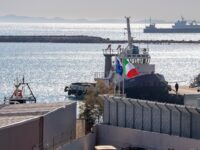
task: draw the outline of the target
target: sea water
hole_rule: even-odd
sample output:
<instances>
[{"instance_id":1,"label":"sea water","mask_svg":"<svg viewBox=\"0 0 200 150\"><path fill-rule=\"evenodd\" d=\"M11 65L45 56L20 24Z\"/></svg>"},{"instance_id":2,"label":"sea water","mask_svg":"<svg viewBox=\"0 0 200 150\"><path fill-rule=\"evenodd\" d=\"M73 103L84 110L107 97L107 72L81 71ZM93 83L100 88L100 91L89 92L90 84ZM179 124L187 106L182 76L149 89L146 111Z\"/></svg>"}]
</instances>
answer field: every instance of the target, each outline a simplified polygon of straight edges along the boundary
<instances>
[{"instance_id":1,"label":"sea water","mask_svg":"<svg viewBox=\"0 0 200 150\"><path fill-rule=\"evenodd\" d=\"M63 88L73 82L94 82L94 72L104 72L104 57L102 53L102 49L106 48L108 44L80 44L58 43L0 43L0 101L3 101L4 96L9 96L12 94L14 87L14 83L17 77L20 79L23 75L26 81L30 83L30 87L37 98L37 102L46 102L65 101L67 98ZM200 73L200 44L137 44L137 46L150 48L151 61L156 67L156 72L164 75L167 81L173 85L177 81L184 85L188 85L195 76ZM126 39L126 33L124 33L125 24L44 24L28 24L0 23L0 35L85 35L100 36L104 38L117 39ZM144 25L140 25L132 25L133 35L136 39L148 39L191 40L200 40L200 34L145 34L141 32ZM116 48L118 44L113 44L111 48ZM125 43L122 47L126 47Z\"/></svg>"}]
</instances>

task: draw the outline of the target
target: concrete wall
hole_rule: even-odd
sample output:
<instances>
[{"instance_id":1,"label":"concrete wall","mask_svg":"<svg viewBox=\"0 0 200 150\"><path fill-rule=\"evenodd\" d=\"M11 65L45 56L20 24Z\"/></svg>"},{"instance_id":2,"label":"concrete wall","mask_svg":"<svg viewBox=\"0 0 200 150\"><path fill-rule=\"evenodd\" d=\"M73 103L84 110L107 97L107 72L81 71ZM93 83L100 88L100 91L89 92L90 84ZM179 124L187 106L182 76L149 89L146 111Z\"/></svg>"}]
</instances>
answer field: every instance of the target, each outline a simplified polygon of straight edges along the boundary
<instances>
[{"instance_id":1,"label":"concrete wall","mask_svg":"<svg viewBox=\"0 0 200 150\"><path fill-rule=\"evenodd\" d=\"M66 105L66 107L56 109L56 110L46 114L46 115L35 118L11 125L1 128L0 129L0 150L22 150L43 149L53 149L64 143L68 142L74 139L75 139L76 133L76 103L74 103Z\"/></svg>"},{"instance_id":2,"label":"concrete wall","mask_svg":"<svg viewBox=\"0 0 200 150\"><path fill-rule=\"evenodd\" d=\"M96 133L90 133L85 136L75 140L70 143L64 145L61 149L62 150L93 150L96 143Z\"/></svg>"},{"instance_id":3,"label":"concrete wall","mask_svg":"<svg viewBox=\"0 0 200 150\"><path fill-rule=\"evenodd\" d=\"M200 107L200 95L198 94L186 94L188 95L184 95L184 104L187 106Z\"/></svg>"},{"instance_id":4,"label":"concrete wall","mask_svg":"<svg viewBox=\"0 0 200 150\"><path fill-rule=\"evenodd\" d=\"M97 128L97 145L113 145L118 148L124 148L129 146L136 147L140 147L144 148L148 150L167 150L170 148L176 150L198 150L200 147L200 140L186 138L164 134L139 130L134 129L117 127L113 126L105 125L98 125Z\"/></svg>"},{"instance_id":5,"label":"concrete wall","mask_svg":"<svg viewBox=\"0 0 200 150\"><path fill-rule=\"evenodd\" d=\"M44 147L52 147L53 144L53 147L60 144L60 143L64 143L73 139L75 139L76 133L76 103L71 103L73 104L68 105L67 104L65 108L60 108L54 111L47 114L43 117L43 126L44 124L43 133L43 137Z\"/></svg>"},{"instance_id":6,"label":"concrete wall","mask_svg":"<svg viewBox=\"0 0 200 150\"><path fill-rule=\"evenodd\" d=\"M159 103L148 101L132 99L113 97L103 96L104 102L104 110L103 119L105 124L122 127L132 128L137 129L148 131L163 133L167 134L193 138L200 139L200 109L198 108L181 105L167 104L163 103Z\"/></svg>"},{"instance_id":7,"label":"concrete wall","mask_svg":"<svg viewBox=\"0 0 200 150\"><path fill-rule=\"evenodd\" d=\"M109 109L110 107L109 113L110 115L109 122L110 120L109 124L113 125L117 125L118 121L117 118L118 120L117 115L118 115L117 111L118 107L116 102L114 101L110 101L110 103L109 107L110 105ZM113 111L110 111L111 110Z\"/></svg>"},{"instance_id":8,"label":"concrete wall","mask_svg":"<svg viewBox=\"0 0 200 150\"><path fill-rule=\"evenodd\" d=\"M161 127L160 129L161 125L161 117L162 119L160 109L155 107L152 111L152 131L155 132L161 132Z\"/></svg>"},{"instance_id":9,"label":"concrete wall","mask_svg":"<svg viewBox=\"0 0 200 150\"><path fill-rule=\"evenodd\" d=\"M83 119L77 119L76 122L76 138L79 138L85 136L85 120Z\"/></svg>"},{"instance_id":10,"label":"concrete wall","mask_svg":"<svg viewBox=\"0 0 200 150\"><path fill-rule=\"evenodd\" d=\"M34 119L22 122L15 125L7 126L9 127L4 127L0 129L0 149L3 150L31 150L37 147L37 145L41 145L38 143L42 142L40 138L39 140L39 135L41 135L42 134L40 128L40 119L38 118L36 119Z\"/></svg>"}]
</instances>

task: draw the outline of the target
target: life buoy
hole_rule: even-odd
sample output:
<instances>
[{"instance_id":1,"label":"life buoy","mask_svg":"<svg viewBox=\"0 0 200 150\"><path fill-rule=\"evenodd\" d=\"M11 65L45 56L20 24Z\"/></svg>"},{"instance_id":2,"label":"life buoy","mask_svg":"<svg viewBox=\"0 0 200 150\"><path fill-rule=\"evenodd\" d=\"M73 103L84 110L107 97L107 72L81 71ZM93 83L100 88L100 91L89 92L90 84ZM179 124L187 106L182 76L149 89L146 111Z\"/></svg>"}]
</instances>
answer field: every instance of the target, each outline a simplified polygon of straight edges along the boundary
<instances>
[{"instance_id":1,"label":"life buoy","mask_svg":"<svg viewBox=\"0 0 200 150\"><path fill-rule=\"evenodd\" d=\"M64 92L68 92L69 91L69 87L67 85L64 90Z\"/></svg>"},{"instance_id":2,"label":"life buoy","mask_svg":"<svg viewBox=\"0 0 200 150\"><path fill-rule=\"evenodd\" d=\"M21 98L23 97L22 90L16 89L14 92L14 96Z\"/></svg>"},{"instance_id":3,"label":"life buoy","mask_svg":"<svg viewBox=\"0 0 200 150\"><path fill-rule=\"evenodd\" d=\"M23 97L22 92L22 90L18 90L18 97L22 97L21 98Z\"/></svg>"}]
</instances>

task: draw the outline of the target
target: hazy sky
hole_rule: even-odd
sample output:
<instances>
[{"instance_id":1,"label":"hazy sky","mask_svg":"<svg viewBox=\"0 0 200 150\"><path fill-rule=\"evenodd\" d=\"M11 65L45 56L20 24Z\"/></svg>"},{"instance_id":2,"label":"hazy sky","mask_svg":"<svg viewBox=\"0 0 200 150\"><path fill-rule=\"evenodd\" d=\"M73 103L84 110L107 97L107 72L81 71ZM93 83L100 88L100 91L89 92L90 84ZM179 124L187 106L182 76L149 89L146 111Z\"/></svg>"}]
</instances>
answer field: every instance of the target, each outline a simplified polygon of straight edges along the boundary
<instances>
[{"instance_id":1,"label":"hazy sky","mask_svg":"<svg viewBox=\"0 0 200 150\"><path fill-rule=\"evenodd\" d=\"M193 19L200 20L200 0L0 0L0 15L6 15L11 14L27 16L42 17L60 17L74 19L82 18L89 19L95 19L118 18L116 19L122 18L125 16L130 16L133 18L138 20L141 19L149 18L150 16L155 19L161 19L172 20L180 18L181 15L188 19Z\"/></svg>"}]
</instances>

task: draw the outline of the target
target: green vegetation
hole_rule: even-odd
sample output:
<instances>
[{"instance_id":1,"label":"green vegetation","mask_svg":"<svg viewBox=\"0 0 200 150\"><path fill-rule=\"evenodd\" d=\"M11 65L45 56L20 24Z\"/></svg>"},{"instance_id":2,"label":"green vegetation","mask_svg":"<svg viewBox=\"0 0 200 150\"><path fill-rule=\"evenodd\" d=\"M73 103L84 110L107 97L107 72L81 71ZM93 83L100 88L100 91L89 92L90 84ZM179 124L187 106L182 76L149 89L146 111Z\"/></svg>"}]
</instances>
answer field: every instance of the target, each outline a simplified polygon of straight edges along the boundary
<instances>
[{"instance_id":1,"label":"green vegetation","mask_svg":"<svg viewBox=\"0 0 200 150\"><path fill-rule=\"evenodd\" d=\"M84 99L84 103L80 106L80 119L85 119L86 123L86 132L90 132L91 129L94 124L98 123L102 120L103 108L103 100L98 96L101 94L112 94L113 92L113 86L109 86L105 85L103 81L98 81L95 87L90 87L87 91L87 93Z\"/></svg>"},{"instance_id":2,"label":"green vegetation","mask_svg":"<svg viewBox=\"0 0 200 150\"><path fill-rule=\"evenodd\" d=\"M190 84L190 87L196 87L200 85L200 74L198 74Z\"/></svg>"}]
</instances>

